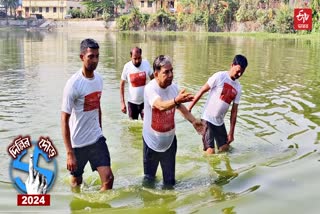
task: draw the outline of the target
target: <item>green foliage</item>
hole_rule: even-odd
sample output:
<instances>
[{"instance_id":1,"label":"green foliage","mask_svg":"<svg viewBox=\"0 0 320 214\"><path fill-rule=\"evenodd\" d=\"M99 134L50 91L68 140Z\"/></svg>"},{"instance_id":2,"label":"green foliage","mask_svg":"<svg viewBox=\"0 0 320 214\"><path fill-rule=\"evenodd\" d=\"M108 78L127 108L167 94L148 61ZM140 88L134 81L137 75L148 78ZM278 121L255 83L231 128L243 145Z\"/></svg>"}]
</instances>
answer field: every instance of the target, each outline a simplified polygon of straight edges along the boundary
<instances>
[{"instance_id":1,"label":"green foliage","mask_svg":"<svg viewBox=\"0 0 320 214\"><path fill-rule=\"evenodd\" d=\"M112 16L116 15L115 13L114 15L115 8L122 7L124 7L125 3L124 0L86 0L82 1L82 4L86 6L90 11L94 11L98 12L103 11L103 16L105 16L104 14L106 13L111 15Z\"/></svg>"},{"instance_id":2,"label":"green foliage","mask_svg":"<svg viewBox=\"0 0 320 214\"><path fill-rule=\"evenodd\" d=\"M278 10L276 12L275 23L275 27L278 33L294 33L295 31L293 27L293 10L287 5L282 4Z\"/></svg>"},{"instance_id":3,"label":"green foliage","mask_svg":"<svg viewBox=\"0 0 320 214\"><path fill-rule=\"evenodd\" d=\"M9 12L9 9L11 14L11 11L15 11L15 10L19 4L19 0L0 0L0 4L1 4L5 7L5 11L6 15L8 10ZM15 12L14 15L16 15Z\"/></svg>"},{"instance_id":4,"label":"green foliage","mask_svg":"<svg viewBox=\"0 0 320 214\"><path fill-rule=\"evenodd\" d=\"M161 9L155 14L149 15L140 13L137 9L133 9L130 15L124 15L116 21L120 30L139 30L143 27L149 30L160 30L173 31L178 30L185 31L183 30L193 31L198 30L200 26L209 32L230 31L232 25L236 22L251 22L249 26L257 24L265 27L263 28L266 32L279 33L297 33L293 28L293 9L283 3L279 8L261 8L261 3L266 3L267 0L226 0L222 1L214 0L182 0L178 3L183 6L183 10L173 14ZM320 32L320 0L313 0L311 6L313 10L313 32Z\"/></svg>"},{"instance_id":5,"label":"green foliage","mask_svg":"<svg viewBox=\"0 0 320 214\"><path fill-rule=\"evenodd\" d=\"M122 31L135 30L140 30L141 27L145 27L147 25L150 15L148 14L141 14L138 8L132 8L130 13L129 14L120 16L116 21L117 23L118 29Z\"/></svg>"},{"instance_id":6,"label":"green foliage","mask_svg":"<svg viewBox=\"0 0 320 214\"><path fill-rule=\"evenodd\" d=\"M257 20L261 25L265 25L274 19L274 13L273 9L269 8L270 9L261 9L261 8L257 10L256 13Z\"/></svg>"},{"instance_id":7,"label":"green foliage","mask_svg":"<svg viewBox=\"0 0 320 214\"><path fill-rule=\"evenodd\" d=\"M209 12L206 12L204 18L205 27L208 32L213 32L218 31L217 23L216 18L214 14L210 14Z\"/></svg>"},{"instance_id":8,"label":"green foliage","mask_svg":"<svg viewBox=\"0 0 320 214\"><path fill-rule=\"evenodd\" d=\"M314 32L319 32L320 30L320 0L312 0L311 3L311 8L313 13L312 16L313 23L312 30Z\"/></svg>"},{"instance_id":9,"label":"green foliage","mask_svg":"<svg viewBox=\"0 0 320 214\"><path fill-rule=\"evenodd\" d=\"M157 13L150 16L150 19L148 23L148 27L154 30L156 29L160 29L170 31L174 31L177 29L176 20L175 16L170 13L169 13L162 9L160 9Z\"/></svg>"},{"instance_id":10,"label":"green foliage","mask_svg":"<svg viewBox=\"0 0 320 214\"><path fill-rule=\"evenodd\" d=\"M74 9L70 9L68 12L68 14L71 14L72 18L81 18L82 16L82 11L81 13L80 9L78 9L72 8Z\"/></svg>"},{"instance_id":11,"label":"green foliage","mask_svg":"<svg viewBox=\"0 0 320 214\"><path fill-rule=\"evenodd\" d=\"M130 15L124 15L120 16L120 17L116 19L117 26L120 31L127 31L131 29L129 29L130 23Z\"/></svg>"},{"instance_id":12,"label":"green foliage","mask_svg":"<svg viewBox=\"0 0 320 214\"><path fill-rule=\"evenodd\" d=\"M247 5L245 4L240 6L236 14L236 20L239 22L253 21L257 19L256 14L256 9L255 11L252 7L252 5Z\"/></svg>"},{"instance_id":13,"label":"green foliage","mask_svg":"<svg viewBox=\"0 0 320 214\"><path fill-rule=\"evenodd\" d=\"M234 18L233 18L234 16L232 12L232 7L231 9L229 4L227 7L220 3L218 6L218 13L216 13L216 17L217 25L219 28L224 30L225 29L229 31L231 27L231 24Z\"/></svg>"}]
</instances>

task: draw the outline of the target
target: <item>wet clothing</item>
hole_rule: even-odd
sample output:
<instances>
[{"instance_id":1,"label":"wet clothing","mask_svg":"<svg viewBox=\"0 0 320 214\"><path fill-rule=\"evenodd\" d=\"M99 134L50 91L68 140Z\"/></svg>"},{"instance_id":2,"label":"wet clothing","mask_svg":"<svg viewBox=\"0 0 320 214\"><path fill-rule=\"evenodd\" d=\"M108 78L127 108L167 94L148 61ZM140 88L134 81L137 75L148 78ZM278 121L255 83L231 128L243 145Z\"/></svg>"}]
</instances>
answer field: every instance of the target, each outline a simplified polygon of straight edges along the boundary
<instances>
[{"instance_id":1,"label":"wet clothing","mask_svg":"<svg viewBox=\"0 0 320 214\"><path fill-rule=\"evenodd\" d=\"M64 89L62 105L61 110L66 113L70 114L70 118L69 122L71 143L73 148L77 148L89 145L95 143L103 134L100 126L99 119L100 100L103 87L103 82L102 78L100 74L94 71L94 77L91 79L84 77L81 69L76 73L68 80Z\"/></svg>"},{"instance_id":2,"label":"wet clothing","mask_svg":"<svg viewBox=\"0 0 320 214\"><path fill-rule=\"evenodd\" d=\"M171 85L164 89L160 87L154 78L146 87L145 93L144 112L143 137L146 143L149 147L155 151L160 152L164 152L170 147L172 142L175 135L175 108L170 109L165 111L161 111L153 107L154 101L160 97L163 101L170 100L174 99L178 94L178 88L176 84L172 83Z\"/></svg>"},{"instance_id":3,"label":"wet clothing","mask_svg":"<svg viewBox=\"0 0 320 214\"><path fill-rule=\"evenodd\" d=\"M106 142L106 138L102 136L103 137L100 137L96 143L84 147L78 148L73 148L74 153L76 157L77 163L77 167L76 171L70 173L75 177L79 177L83 174L85 166L89 160L89 162L92 170L93 171L97 170L97 167L104 166L110 166L110 156L108 148Z\"/></svg>"},{"instance_id":4,"label":"wet clothing","mask_svg":"<svg viewBox=\"0 0 320 214\"><path fill-rule=\"evenodd\" d=\"M224 117L232 101L233 103L239 104L241 93L241 86L239 80L232 80L229 75L227 71L222 71L214 74L208 79L207 83L210 87L210 91L203 111L202 118L203 119L217 126L223 125L224 121Z\"/></svg>"},{"instance_id":5,"label":"wet clothing","mask_svg":"<svg viewBox=\"0 0 320 214\"><path fill-rule=\"evenodd\" d=\"M129 83L129 89L128 91L129 93L128 101L131 103L138 104L142 104L144 101L144 90L145 86L153 73L153 72L148 61L144 59L143 59L140 66L136 67L132 62L132 61L127 62L124 66L123 71L121 75L121 79Z\"/></svg>"},{"instance_id":6,"label":"wet clothing","mask_svg":"<svg viewBox=\"0 0 320 214\"><path fill-rule=\"evenodd\" d=\"M161 111L154 107L153 106L155 101L160 98L164 101L173 99L179 94L177 85L174 83L164 89L159 86L157 81L154 79L149 82L145 89L144 96L144 113L143 136L144 152L143 159L145 179L153 180L156 174L157 168L160 162L163 174L163 181L165 185L175 185L175 166L177 146L177 140L175 134L175 107L169 110Z\"/></svg>"},{"instance_id":7,"label":"wet clothing","mask_svg":"<svg viewBox=\"0 0 320 214\"><path fill-rule=\"evenodd\" d=\"M241 86L239 80L232 80L229 75L227 71L221 71L214 74L208 79L207 83L210 87L210 91L206 102L202 116L202 119L206 121L207 127L205 133L202 138L204 147L202 148L205 150L210 147L211 148L215 148L215 141L217 144L218 148L226 144L227 144L227 133L224 122L224 117L228 110L231 103L239 104L241 93Z\"/></svg>"},{"instance_id":8,"label":"wet clothing","mask_svg":"<svg viewBox=\"0 0 320 214\"><path fill-rule=\"evenodd\" d=\"M175 183L175 164L176 160L175 160L177 149L177 141L175 136L170 147L164 152L157 152L148 147L148 146L143 139L143 157L144 169L145 179L152 181L155 179L156 173L159 163L160 163L162 169L163 179L163 183L166 185L174 185Z\"/></svg>"},{"instance_id":9,"label":"wet clothing","mask_svg":"<svg viewBox=\"0 0 320 214\"><path fill-rule=\"evenodd\" d=\"M134 119L132 120L137 120L140 114L142 120L144 116L144 103L139 104L135 104L130 102L128 102L128 110L129 118Z\"/></svg>"},{"instance_id":10,"label":"wet clothing","mask_svg":"<svg viewBox=\"0 0 320 214\"><path fill-rule=\"evenodd\" d=\"M220 126L216 126L210 123L211 122L206 122L206 128L205 133L202 138L203 144L203 150L205 151L209 148L215 148L215 143L217 144L218 148L226 144L227 144L227 132L224 124Z\"/></svg>"}]
</instances>

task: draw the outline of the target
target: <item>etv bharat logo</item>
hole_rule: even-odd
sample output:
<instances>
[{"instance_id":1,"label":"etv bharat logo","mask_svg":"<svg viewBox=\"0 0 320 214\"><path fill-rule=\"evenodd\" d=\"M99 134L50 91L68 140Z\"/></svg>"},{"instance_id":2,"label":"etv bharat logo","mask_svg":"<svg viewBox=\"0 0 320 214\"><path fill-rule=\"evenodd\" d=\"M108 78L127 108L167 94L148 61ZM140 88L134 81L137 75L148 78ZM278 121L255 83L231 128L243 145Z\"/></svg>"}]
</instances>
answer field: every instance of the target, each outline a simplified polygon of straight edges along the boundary
<instances>
[{"instance_id":1,"label":"etv bharat logo","mask_svg":"<svg viewBox=\"0 0 320 214\"><path fill-rule=\"evenodd\" d=\"M312 9L308 8L297 8L295 9L294 10L294 29L297 30L312 30Z\"/></svg>"},{"instance_id":2,"label":"etv bharat logo","mask_svg":"<svg viewBox=\"0 0 320 214\"><path fill-rule=\"evenodd\" d=\"M45 194L52 188L57 172L57 163L54 158L58 155L57 151L49 137L40 137L38 142L32 142L30 136L19 136L13 140L13 141L8 147L8 153L12 158L9 169L11 179L18 192L23 193L18 196L17 201L18 205L35 206L50 205L50 196ZM29 153L29 155L25 154Z\"/></svg>"}]
</instances>

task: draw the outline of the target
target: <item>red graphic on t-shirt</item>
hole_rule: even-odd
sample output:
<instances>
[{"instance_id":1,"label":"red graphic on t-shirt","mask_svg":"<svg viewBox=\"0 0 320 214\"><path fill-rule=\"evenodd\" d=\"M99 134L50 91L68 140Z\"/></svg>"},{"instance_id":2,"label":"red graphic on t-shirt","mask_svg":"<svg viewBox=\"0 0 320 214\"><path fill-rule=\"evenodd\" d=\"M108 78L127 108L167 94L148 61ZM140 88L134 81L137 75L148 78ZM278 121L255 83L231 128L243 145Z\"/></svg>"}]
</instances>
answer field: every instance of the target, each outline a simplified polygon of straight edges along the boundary
<instances>
[{"instance_id":1,"label":"red graphic on t-shirt","mask_svg":"<svg viewBox=\"0 0 320 214\"><path fill-rule=\"evenodd\" d=\"M167 132L175 128L174 120L175 108L165 111L161 111L155 108L153 108L152 111L152 117L151 126L155 131L162 132Z\"/></svg>"},{"instance_id":2,"label":"red graphic on t-shirt","mask_svg":"<svg viewBox=\"0 0 320 214\"><path fill-rule=\"evenodd\" d=\"M230 84L226 83L224 83L223 89L220 96L220 99L229 104L234 100L237 94L236 88L235 90Z\"/></svg>"},{"instance_id":3,"label":"red graphic on t-shirt","mask_svg":"<svg viewBox=\"0 0 320 214\"><path fill-rule=\"evenodd\" d=\"M130 78L131 85L134 87L138 87L143 86L146 84L146 72L143 71L143 72L134 73L130 74L129 78Z\"/></svg>"},{"instance_id":4,"label":"red graphic on t-shirt","mask_svg":"<svg viewBox=\"0 0 320 214\"><path fill-rule=\"evenodd\" d=\"M94 92L85 96L84 103L84 111L91 111L97 109L99 109L100 105L100 103L101 91L96 91L98 92Z\"/></svg>"}]
</instances>

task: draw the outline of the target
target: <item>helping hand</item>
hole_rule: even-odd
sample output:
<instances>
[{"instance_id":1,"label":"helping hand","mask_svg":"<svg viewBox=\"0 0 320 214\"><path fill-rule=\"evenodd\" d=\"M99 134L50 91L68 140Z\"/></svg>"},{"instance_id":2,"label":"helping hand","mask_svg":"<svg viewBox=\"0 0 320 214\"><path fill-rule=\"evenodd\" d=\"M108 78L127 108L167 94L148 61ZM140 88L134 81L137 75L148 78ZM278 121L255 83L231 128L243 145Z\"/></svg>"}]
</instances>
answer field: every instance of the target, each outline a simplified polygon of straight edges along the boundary
<instances>
[{"instance_id":1,"label":"helping hand","mask_svg":"<svg viewBox=\"0 0 320 214\"><path fill-rule=\"evenodd\" d=\"M179 103L179 104L191 101L195 98L194 97L191 93L187 93L185 89L182 89L179 93L175 99L175 102Z\"/></svg>"},{"instance_id":2,"label":"helping hand","mask_svg":"<svg viewBox=\"0 0 320 214\"><path fill-rule=\"evenodd\" d=\"M206 127L206 124L202 121L199 119L195 119L197 120L193 121L193 123L192 123L194 127L198 133L200 135L204 135Z\"/></svg>"},{"instance_id":3,"label":"helping hand","mask_svg":"<svg viewBox=\"0 0 320 214\"><path fill-rule=\"evenodd\" d=\"M34 169L33 164L33 155L30 155L29 166L29 175L25 183L27 191L27 194L46 194L47 188L47 181L44 175L43 175Z\"/></svg>"}]
</instances>

